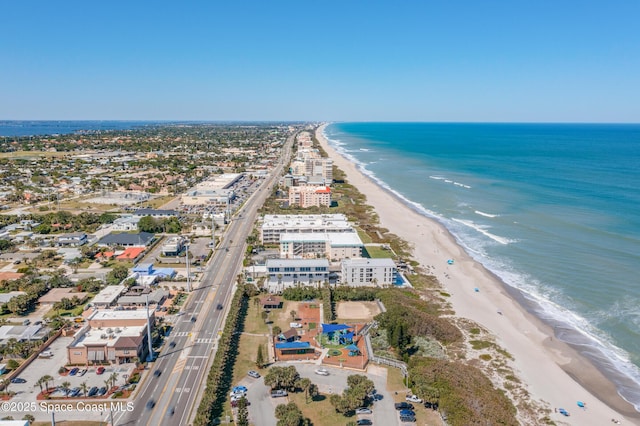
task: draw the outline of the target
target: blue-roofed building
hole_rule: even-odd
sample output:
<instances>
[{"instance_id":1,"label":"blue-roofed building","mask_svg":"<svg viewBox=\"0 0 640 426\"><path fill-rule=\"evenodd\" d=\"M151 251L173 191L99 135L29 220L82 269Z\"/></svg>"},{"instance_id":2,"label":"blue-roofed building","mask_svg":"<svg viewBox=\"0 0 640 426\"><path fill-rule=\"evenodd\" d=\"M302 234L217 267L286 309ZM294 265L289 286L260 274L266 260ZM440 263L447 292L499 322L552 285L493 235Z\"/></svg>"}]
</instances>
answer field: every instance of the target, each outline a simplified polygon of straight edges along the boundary
<instances>
[{"instance_id":1,"label":"blue-roofed building","mask_svg":"<svg viewBox=\"0 0 640 426\"><path fill-rule=\"evenodd\" d=\"M146 277L151 277L159 279L172 278L176 275L176 271L172 268L157 268L151 263L137 264L132 270L133 274L137 275L139 283L146 283L149 279ZM152 280L152 282L156 282L158 280Z\"/></svg>"}]
</instances>

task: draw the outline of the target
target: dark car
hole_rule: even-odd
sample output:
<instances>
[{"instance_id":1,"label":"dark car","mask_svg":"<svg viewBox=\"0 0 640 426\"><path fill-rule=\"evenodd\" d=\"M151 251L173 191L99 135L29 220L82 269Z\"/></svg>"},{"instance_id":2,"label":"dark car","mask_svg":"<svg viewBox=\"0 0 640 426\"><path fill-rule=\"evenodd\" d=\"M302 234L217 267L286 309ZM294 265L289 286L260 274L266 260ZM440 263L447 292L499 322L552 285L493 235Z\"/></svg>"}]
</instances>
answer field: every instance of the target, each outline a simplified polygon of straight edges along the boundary
<instances>
[{"instance_id":1,"label":"dark car","mask_svg":"<svg viewBox=\"0 0 640 426\"><path fill-rule=\"evenodd\" d=\"M175 412L175 408L173 407L171 407L167 412L167 416L173 416Z\"/></svg>"},{"instance_id":2,"label":"dark car","mask_svg":"<svg viewBox=\"0 0 640 426\"><path fill-rule=\"evenodd\" d=\"M196 316L192 316L190 320L192 321L190 322L196 322L197 319Z\"/></svg>"},{"instance_id":3,"label":"dark car","mask_svg":"<svg viewBox=\"0 0 640 426\"><path fill-rule=\"evenodd\" d=\"M398 410L404 410L408 409L409 410L413 410L414 406L412 404L405 402L395 403L395 409Z\"/></svg>"},{"instance_id":4,"label":"dark car","mask_svg":"<svg viewBox=\"0 0 640 426\"><path fill-rule=\"evenodd\" d=\"M22 378L16 377L11 379L11 383L18 384L22 383L26 383L26 380Z\"/></svg>"},{"instance_id":5,"label":"dark car","mask_svg":"<svg viewBox=\"0 0 640 426\"><path fill-rule=\"evenodd\" d=\"M78 373L79 369L79 368L75 367L77 368L73 368L69 373L70 376L74 376Z\"/></svg>"},{"instance_id":6,"label":"dark car","mask_svg":"<svg viewBox=\"0 0 640 426\"><path fill-rule=\"evenodd\" d=\"M94 386L89 390L88 395L89 397L93 396L97 394L99 390L98 388Z\"/></svg>"},{"instance_id":7,"label":"dark car","mask_svg":"<svg viewBox=\"0 0 640 426\"><path fill-rule=\"evenodd\" d=\"M413 416L400 416L400 421L403 422L408 422L412 423L416 422L416 418Z\"/></svg>"},{"instance_id":8,"label":"dark car","mask_svg":"<svg viewBox=\"0 0 640 426\"><path fill-rule=\"evenodd\" d=\"M153 374L155 377L159 377L161 374L162 373L160 369L156 369Z\"/></svg>"},{"instance_id":9,"label":"dark car","mask_svg":"<svg viewBox=\"0 0 640 426\"><path fill-rule=\"evenodd\" d=\"M400 416L404 416L413 417L415 416L415 412L412 410L406 409L402 409L404 410L400 410L400 413L399 411Z\"/></svg>"},{"instance_id":10,"label":"dark car","mask_svg":"<svg viewBox=\"0 0 640 426\"><path fill-rule=\"evenodd\" d=\"M373 425L373 423L371 420L367 419L358 419L356 423L357 426L366 426Z\"/></svg>"},{"instance_id":11,"label":"dark car","mask_svg":"<svg viewBox=\"0 0 640 426\"><path fill-rule=\"evenodd\" d=\"M155 406L155 401L152 399L148 401L146 405L146 408L150 410L151 409Z\"/></svg>"},{"instance_id":12,"label":"dark car","mask_svg":"<svg viewBox=\"0 0 640 426\"><path fill-rule=\"evenodd\" d=\"M106 394L107 392L107 388L103 386L104 387L101 387L97 393L98 396L102 396Z\"/></svg>"},{"instance_id":13,"label":"dark car","mask_svg":"<svg viewBox=\"0 0 640 426\"><path fill-rule=\"evenodd\" d=\"M223 305L219 303L218 303L216 307L217 310L221 310L223 309Z\"/></svg>"},{"instance_id":14,"label":"dark car","mask_svg":"<svg viewBox=\"0 0 640 426\"><path fill-rule=\"evenodd\" d=\"M169 343L169 347L172 348L174 348L176 346L176 342L174 341L173 341Z\"/></svg>"}]
</instances>

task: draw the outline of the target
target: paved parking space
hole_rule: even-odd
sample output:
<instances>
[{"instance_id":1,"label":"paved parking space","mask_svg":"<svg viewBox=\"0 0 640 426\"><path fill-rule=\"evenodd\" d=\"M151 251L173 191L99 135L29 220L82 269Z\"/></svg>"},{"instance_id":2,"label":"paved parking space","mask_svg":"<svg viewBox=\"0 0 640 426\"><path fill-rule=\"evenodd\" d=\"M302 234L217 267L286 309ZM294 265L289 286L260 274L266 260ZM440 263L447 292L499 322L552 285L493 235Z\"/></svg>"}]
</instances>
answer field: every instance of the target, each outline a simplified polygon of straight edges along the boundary
<instances>
[{"instance_id":1,"label":"paved parking space","mask_svg":"<svg viewBox=\"0 0 640 426\"><path fill-rule=\"evenodd\" d=\"M64 366L67 360L66 346L71 343L72 338L61 336L52 343L48 348L54 355L50 358L36 358L18 377L25 379L26 383L18 384L13 382L10 386L10 390L16 392L15 401L34 401L37 395L40 391L37 381L46 374L54 378L49 384L49 388L61 386L63 382L68 381L71 388L79 387L84 381L89 388L94 386L99 388L105 386L105 382L110 376L114 372L118 374L116 385L123 385L125 382L125 373L128 378L135 365L133 364L124 364L112 366L105 366L105 372L101 375L96 374L97 367L89 367L84 375L77 375L73 376L67 375L63 376L58 373L59 368Z\"/></svg>"},{"instance_id":2,"label":"paved parking space","mask_svg":"<svg viewBox=\"0 0 640 426\"><path fill-rule=\"evenodd\" d=\"M341 393L347 388L347 377L354 374L364 374L374 382L378 397L371 408L373 413L369 415L360 415L357 419L364 418L372 419L374 425L392 425L399 424L399 418L394 406L394 400L386 389L386 369L375 366L371 366L367 372L362 372L324 366L329 372L328 376L317 375L314 372L318 365L309 363L277 363L281 366L294 365L301 376L308 378L318 386L319 391L323 394ZM274 419L275 405L288 402L283 398L270 398L270 388L264 385L263 377L259 379L243 379L240 384L248 387L247 397L251 403L249 410L250 419L266 421L265 425L272 426L268 419ZM275 418L272 424L275 425Z\"/></svg>"}]
</instances>

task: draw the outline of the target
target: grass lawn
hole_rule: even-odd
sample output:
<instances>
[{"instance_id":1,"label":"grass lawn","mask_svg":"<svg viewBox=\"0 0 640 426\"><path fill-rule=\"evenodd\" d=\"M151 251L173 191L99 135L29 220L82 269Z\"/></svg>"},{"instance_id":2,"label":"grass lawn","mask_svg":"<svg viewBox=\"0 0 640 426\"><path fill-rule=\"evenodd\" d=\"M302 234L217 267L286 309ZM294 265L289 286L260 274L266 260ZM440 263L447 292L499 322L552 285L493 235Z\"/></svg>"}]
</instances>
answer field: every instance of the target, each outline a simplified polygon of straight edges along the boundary
<instances>
[{"instance_id":1,"label":"grass lawn","mask_svg":"<svg viewBox=\"0 0 640 426\"><path fill-rule=\"evenodd\" d=\"M264 354L266 360L268 338L261 336L255 336L243 334L240 339L240 345L234 369L233 381L234 385L242 379L246 377L248 370L254 370L259 371L261 375L267 372L266 370L260 371L256 366L255 362L257 355L258 346L263 345Z\"/></svg>"},{"instance_id":2,"label":"grass lawn","mask_svg":"<svg viewBox=\"0 0 640 426\"><path fill-rule=\"evenodd\" d=\"M333 406L330 404L328 395L321 394L316 397L314 401L309 400L308 405L305 401L305 395L302 391L301 393L289 393L289 401L295 402L302 412L304 416L310 419L312 424L317 426L328 425L345 425L350 421L356 422L356 417L346 417L341 414L336 412Z\"/></svg>"},{"instance_id":3,"label":"grass lawn","mask_svg":"<svg viewBox=\"0 0 640 426\"><path fill-rule=\"evenodd\" d=\"M356 232L357 230L358 235L364 244L367 244L372 242L372 240L370 236L363 230L358 227L356 227Z\"/></svg>"},{"instance_id":4,"label":"grass lawn","mask_svg":"<svg viewBox=\"0 0 640 426\"><path fill-rule=\"evenodd\" d=\"M391 258L393 257L393 253L389 250L382 249L382 247L381 246L373 245L366 245L365 248L368 253L370 258Z\"/></svg>"},{"instance_id":5,"label":"grass lawn","mask_svg":"<svg viewBox=\"0 0 640 426\"><path fill-rule=\"evenodd\" d=\"M254 304L253 300L251 300L248 307L247 314L245 320L244 328L244 332L258 334L266 334L269 332L267 324L264 321L261 316L262 311L260 307Z\"/></svg>"}]
</instances>

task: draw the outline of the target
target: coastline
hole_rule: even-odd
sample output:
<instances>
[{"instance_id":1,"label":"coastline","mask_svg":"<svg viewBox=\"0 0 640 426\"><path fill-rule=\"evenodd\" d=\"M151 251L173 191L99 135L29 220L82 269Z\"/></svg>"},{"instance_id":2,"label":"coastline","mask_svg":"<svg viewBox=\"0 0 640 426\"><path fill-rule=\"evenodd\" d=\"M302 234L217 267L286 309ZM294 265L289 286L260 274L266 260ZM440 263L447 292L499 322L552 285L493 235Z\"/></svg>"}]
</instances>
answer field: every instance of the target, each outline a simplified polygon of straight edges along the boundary
<instances>
[{"instance_id":1,"label":"coastline","mask_svg":"<svg viewBox=\"0 0 640 426\"><path fill-rule=\"evenodd\" d=\"M549 410L551 419L562 424L589 425L600 425L611 422L613 417L629 424L640 424L640 414L617 393L615 385L574 348L553 338L553 329L531 314L518 301L518 296L497 277L469 256L448 231L438 222L415 211L390 192L382 188L359 170L355 164L340 154L329 145L323 134L325 123L315 131L315 136L336 166L344 171L350 184L358 188L379 216L381 226L408 242L413 250L413 258L438 279L443 287L451 296L448 300L457 317L467 318L481 325L495 337L497 343L511 354L514 359L510 364L518 377L526 386L530 398ZM561 406L570 411L572 417L565 417L553 411ZM577 400L587 402L588 410L577 409ZM447 265L447 259L455 259L454 265Z\"/></svg>"}]
</instances>

